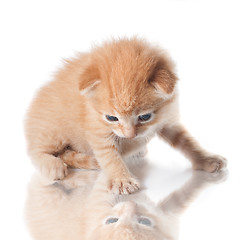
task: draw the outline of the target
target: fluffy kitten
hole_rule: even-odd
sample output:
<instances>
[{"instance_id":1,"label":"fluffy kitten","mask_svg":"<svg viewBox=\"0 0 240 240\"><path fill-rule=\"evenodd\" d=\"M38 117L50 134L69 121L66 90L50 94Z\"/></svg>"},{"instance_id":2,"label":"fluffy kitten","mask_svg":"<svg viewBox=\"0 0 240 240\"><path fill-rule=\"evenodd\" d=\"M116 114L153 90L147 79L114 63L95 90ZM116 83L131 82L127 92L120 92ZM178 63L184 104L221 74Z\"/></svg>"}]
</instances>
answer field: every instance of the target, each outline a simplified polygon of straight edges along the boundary
<instances>
[{"instance_id":1,"label":"fluffy kitten","mask_svg":"<svg viewBox=\"0 0 240 240\"><path fill-rule=\"evenodd\" d=\"M71 172L64 180L51 184L39 175L31 182L28 200L26 206L26 213L28 225L30 231L35 240L95 240L174 240L178 238L178 221L183 211L202 188L211 182L223 181L226 175L223 171L213 174L201 171L194 171L192 178L179 189L172 193L162 201L156 204L151 201L143 191L130 195L116 195L108 192L104 175L100 173L100 177L95 181L99 172L93 171L83 171L80 170Z\"/></svg>"},{"instance_id":2,"label":"fluffy kitten","mask_svg":"<svg viewBox=\"0 0 240 240\"><path fill-rule=\"evenodd\" d=\"M67 174L67 165L80 168L95 169L100 167L108 177L109 187L114 193L127 194L136 191L139 187L138 181L131 175L124 162L124 158L136 152L150 140L155 134L163 138L173 146L181 150L190 160L194 169L204 170L210 172L218 171L226 165L226 160L219 156L213 155L202 149L180 124L178 117L177 91L175 86L177 81L177 77L174 71L174 64L164 51L150 45L146 42L136 38L131 39L122 39L106 43L102 46L94 48L90 53L80 54L77 58L67 61L64 67L56 74L55 79L40 90L36 96L29 110L26 122L26 135L30 157L35 165L39 168L42 173L52 179L63 179Z\"/></svg>"}]
</instances>

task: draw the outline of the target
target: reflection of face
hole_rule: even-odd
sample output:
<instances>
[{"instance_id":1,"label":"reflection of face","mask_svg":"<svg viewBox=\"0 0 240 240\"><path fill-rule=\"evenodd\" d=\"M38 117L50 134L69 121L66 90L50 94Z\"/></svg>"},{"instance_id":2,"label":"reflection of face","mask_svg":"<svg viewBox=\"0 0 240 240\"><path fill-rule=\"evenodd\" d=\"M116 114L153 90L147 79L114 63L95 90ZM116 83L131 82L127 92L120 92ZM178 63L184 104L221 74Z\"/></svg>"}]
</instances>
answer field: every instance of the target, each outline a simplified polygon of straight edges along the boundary
<instances>
[{"instance_id":1,"label":"reflection of face","mask_svg":"<svg viewBox=\"0 0 240 240\"><path fill-rule=\"evenodd\" d=\"M108 216L107 216L100 220L101 222L93 232L90 238L92 240L98 239L99 240L116 240L135 240L139 240L172 239L166 237L160 229L161 227L159 223L160 213L157 208L150 210L150 206L145 206L145 204L139 204L133 201L124 201L118 203L113 207L109 210Z\"/></svg>"},{"instance_id":2,"label":"reflection of face","mask_svg":"<svg viewBox=\"0 0 240 240\"><path fill-rule=\"evenodd\" d=\"M127 202L121 202L116 205L113 209L113 213L114 215L110 217L108 217L104 223L105 225L114 224L122 224L137 225L141 226L141 225L149 227L154 227L154 224L152 219L144 214L144 211L140 211L143 209L137 209L137 205L135 202L129 201L125 201Z\"/></svg>"}]
</instances>

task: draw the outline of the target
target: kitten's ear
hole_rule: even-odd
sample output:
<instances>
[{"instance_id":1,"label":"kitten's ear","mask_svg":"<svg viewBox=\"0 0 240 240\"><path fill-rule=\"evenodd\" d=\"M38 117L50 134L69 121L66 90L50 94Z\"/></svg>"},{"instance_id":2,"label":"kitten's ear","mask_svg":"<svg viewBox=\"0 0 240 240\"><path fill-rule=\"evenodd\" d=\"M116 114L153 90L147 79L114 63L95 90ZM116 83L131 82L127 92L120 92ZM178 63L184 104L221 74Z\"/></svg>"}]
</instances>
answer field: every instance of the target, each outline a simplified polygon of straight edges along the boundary
<instances>
[{"instance_id":1,"label":"kitten's ear","mask_svg":"<svg viewBox=\"0 0 240 240\"><path fill-rule=\"evenodd\" d=\"M88 95L92 93L95 88L100 82L100 76L99 71L96 65L92 64L88 66L83 70L83 71L80 77L79 86L80 94L83 95Z\"/></svg>"},{"instance_id":2,"label":"kitten's ear","mask_svg":"<svg viewBox=\"0 0 240 240\"><path fill-rule=\"evenodd\" d=\"M155 71L149 82L160 94L166 97L166 98L172 94L175 87L176 83L178 79L174 72L166 68L162 68L155 70Z\"/></svg>"}]
</instances>

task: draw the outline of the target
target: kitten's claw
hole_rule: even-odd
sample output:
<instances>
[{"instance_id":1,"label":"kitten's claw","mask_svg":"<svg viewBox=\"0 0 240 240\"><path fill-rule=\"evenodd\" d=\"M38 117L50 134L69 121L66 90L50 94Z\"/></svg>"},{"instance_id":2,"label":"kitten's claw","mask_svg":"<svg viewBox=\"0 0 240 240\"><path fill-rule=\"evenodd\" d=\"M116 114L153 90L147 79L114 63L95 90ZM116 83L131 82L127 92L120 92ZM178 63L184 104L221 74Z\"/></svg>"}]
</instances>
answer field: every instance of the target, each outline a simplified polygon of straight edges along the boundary
<instances>
[{"instance_id":1,"label":"kitten's claw","mask_svg":"<svg viewBox=\"0 0 240 240\"><path fill-rule=\"evenodd\" d=\"M128 178L123 178L121 179L117 178L110 181L109 187L112 193L117 194L130 194L138 190L139 190L140 186L139 182L134 178L130 177Z\"/></svg>"},{"instance_id":2,"label":"kitten's claw","mask_svg":"<svg viewBox=\"0 0 240 240\"><path fill-rule=\"evenodd\" d=\"M193 170L203 170L211 173L218 172L223 169L227 167L227 161L224 157L217 155L212 155L208 156L194 164L193 168L195 169Z\"/></svg>"}]
</instances>

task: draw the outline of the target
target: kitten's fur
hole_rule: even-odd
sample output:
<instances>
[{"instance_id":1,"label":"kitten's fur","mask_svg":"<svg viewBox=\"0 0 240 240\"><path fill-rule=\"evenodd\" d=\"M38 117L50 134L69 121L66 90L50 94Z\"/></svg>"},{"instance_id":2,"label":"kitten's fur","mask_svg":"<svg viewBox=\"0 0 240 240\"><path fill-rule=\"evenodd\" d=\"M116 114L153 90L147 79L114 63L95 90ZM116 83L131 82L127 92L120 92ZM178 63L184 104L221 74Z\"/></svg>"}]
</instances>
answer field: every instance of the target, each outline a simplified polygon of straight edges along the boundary
<instances>
[{"instance_id":1,"label":"kitten's fur","mask_svg":"<svg viewBox=\"0 0 240 240\"><path fill-rule=\"evenodd\" d=\"M217 171L226 165L225 159L219 156L213 155L202 149L180 124L178 117L178 105L176 85L177 77L174 71L174 65L171 60L163 50L152 46L139 38L117 40L106 43L102 46L94 48L91 53L83 54L72 60L67 61L65 65L57 74L54 80L41 89L34 100L29 110L26 122L26 134L29 152L34 164L47 176L51 179L63 179L67 174L67 165L80 168L95 169L101 167L109 179L109 188L116 193L125 194L133 192L139 188L139 183L129 172L122 159L136 152L156 134L163 138L173 146L181 150L191 161L193 168L212 172ZM138 115L152 113L151 121L139 122ZM120 120L116 122L108 122L105 115L115 116Z\"/></svg>"},{"instance_id":2,"label":"kitten's fur","mask_svg":"<svg viewBox=\"0 0 240 240\"><path fill-rule=\"evenodd\" d=\"M193 175L191 179L184 184L182 188L178 189L163 200L156 204L151 201L143 191L130 195L115 195L108 192L106 185L105 176L101 173L96 182L98 171L71 171L69 175L63 180L53 184L40 176L35 176L35 180L31 181L29 195L26 205L27 222L31 233L35 240L103 240L174 240L178 238L178 221L183 211L189 204L201 189L208 183L222 181L226 177L226 173L222 171L216 174L212 174L201 171L193 171ZM151 221L151 225L140 224L138 220L145 217ZM115 217L119 220L114 223L106 224L107 219Z\"/></svg>"}]
</instances>

